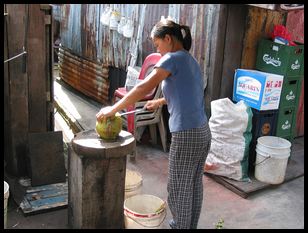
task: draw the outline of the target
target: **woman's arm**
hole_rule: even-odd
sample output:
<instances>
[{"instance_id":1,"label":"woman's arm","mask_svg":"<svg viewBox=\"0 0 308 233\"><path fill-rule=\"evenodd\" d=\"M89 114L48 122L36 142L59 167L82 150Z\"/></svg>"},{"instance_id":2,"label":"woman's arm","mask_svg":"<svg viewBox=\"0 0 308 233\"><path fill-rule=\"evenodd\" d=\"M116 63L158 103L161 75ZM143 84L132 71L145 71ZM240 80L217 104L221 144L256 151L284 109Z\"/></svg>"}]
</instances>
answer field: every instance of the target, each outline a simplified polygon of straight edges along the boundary
<instances>
[{"instance_id":1,"label":"woman's arm","mask_svg":"<svg viewBox=\"0 0 308 233\"><path fill-rule=\"evenodd\" d=\"M126 108L128 106L134 104L141 99L152 90L157 86L160 85L158 84L170 75L170 73L169 72L161 68L155 68L143 81L138 84L125 95L125 96L112 106L110 106L103 108L96 114L97 120L99 120L104 117L107 117L115 115L115 113L121 110Z\"/></svg>"}]
</instances>

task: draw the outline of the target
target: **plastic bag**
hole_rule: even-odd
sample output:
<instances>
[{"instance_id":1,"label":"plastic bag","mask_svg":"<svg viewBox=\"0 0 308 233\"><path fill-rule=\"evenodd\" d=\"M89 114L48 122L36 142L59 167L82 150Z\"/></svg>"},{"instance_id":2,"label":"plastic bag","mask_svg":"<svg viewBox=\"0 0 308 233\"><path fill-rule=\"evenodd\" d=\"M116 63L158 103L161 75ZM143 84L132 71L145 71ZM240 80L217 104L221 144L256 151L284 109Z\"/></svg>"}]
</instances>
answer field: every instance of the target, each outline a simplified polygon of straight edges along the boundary
<instances>
[{"instance_id":1,"label":"plastic bag","mask_svg":"<svg viewBox=\"0 0 308 233\"><path fill-rule=\"evenodd\" d=\"M134 67L128 66L128 71L126 77L125 88L126 86L127 91L131 90L138 82L138 80L141 68L139 69L136 67Z\"/></svg>"},{"instance_id":2,"label":"plastic bag","mask_svg":"<svg viewBox=\"0 0 308 233\"><path fill-rule=\"evenodd\" d=\"M280 38L279 37L284 39L288 41L290 46L296 46L296 45L291 39L291 35L288 31L284 25L275 25L273 30L271 34L272 41L273 39L274 41L276 37Z\"/></svg>"},{"instance_id":3,"label":"plastic bag","mask_svg":"<svg viewBox=\"0 0 308 233\"><path fill-rule=\"evenodd\" d=\"M209 120L209 124L212 135L211 147L204 167L204 171L210 173L223 176L240 181L250 181L248 176L249 154L249 147L252 137L251 133L252 125L252 112L250 107L245 104L243 100L242 100L235 104L228 98L223 98L211 102L211 112L212 114Z\"/></svg>"}]
</instances>

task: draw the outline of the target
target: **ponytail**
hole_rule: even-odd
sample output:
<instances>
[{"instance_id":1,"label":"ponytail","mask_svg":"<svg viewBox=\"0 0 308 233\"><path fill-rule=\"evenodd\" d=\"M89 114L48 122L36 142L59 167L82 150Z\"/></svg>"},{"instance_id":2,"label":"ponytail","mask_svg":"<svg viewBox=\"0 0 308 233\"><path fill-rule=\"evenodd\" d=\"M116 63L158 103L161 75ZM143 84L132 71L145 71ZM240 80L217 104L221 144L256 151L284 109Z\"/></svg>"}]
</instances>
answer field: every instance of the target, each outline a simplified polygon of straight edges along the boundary
<instances>
[{"instance_id":1,"label":"ponytail","mask_svg":"<svg viewBox=\"0 0 308 233\"><path fill-rule=\"evenodd\" d=\"M190 50L192 42L192 39L190 29L188 26L184 25L180 25L180 28L183 40L182 41L184 49L188 51ZM184 34L183 32L184 30Z\"/></svg>"}]
</instances>

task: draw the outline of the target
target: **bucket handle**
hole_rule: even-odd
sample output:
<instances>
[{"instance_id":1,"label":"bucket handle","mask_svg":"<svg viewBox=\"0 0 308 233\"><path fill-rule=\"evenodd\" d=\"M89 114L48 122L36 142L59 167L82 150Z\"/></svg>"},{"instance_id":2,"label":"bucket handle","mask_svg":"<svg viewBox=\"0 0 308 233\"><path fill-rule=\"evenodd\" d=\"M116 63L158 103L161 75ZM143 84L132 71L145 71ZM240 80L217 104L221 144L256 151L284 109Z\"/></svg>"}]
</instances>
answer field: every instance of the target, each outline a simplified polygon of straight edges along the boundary
<instances>
[{"instance_id":1,"label":"bucket handle","mask_svg":"<svg viewBox=\"0 0 308 233\"><path fill-rule=\"evenodd\" d=\"M158 225L152 226L147 226L139 222L127 215L125 216L127 217L134 221L136 223L146 228L155 228L161 225L162 223L165 219L167 214L167 210L165 208L164 213L165 211L164 216L162 220Z\"/></svg>"},{"instance_id":2,"label":"bucket handle","mask_svg":"<svg viewBox=\"0 0 308 233\"><path fill-rule=\"evenodd\" d=\"M272 157L269 155L268 155L264 157L266 157L266 158L262 160L262 161L258 163L254 163L255 167L256 166L262 163L268 159Z\"/></svg>"}]
</instances>

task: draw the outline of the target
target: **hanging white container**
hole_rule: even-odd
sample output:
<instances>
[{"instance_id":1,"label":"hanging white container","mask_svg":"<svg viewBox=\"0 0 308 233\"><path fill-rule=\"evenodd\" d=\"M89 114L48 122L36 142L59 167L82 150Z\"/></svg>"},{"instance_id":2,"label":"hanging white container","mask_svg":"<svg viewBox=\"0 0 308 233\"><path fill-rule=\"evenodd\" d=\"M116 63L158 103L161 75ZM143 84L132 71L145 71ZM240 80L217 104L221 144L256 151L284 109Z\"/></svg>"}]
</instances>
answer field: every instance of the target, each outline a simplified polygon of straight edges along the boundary
<instances>
[{"instance_id":1,"label":"hanging white container","mask_svg":"<svg viewBox=\"0 0 308 233\"><path fill-rule=\"evenodd\" d=\"M118 28L118 24L119 20L120 12L114 11L112 11L110 19L110 23L109 25L111 30L117 30Z\"/></svg>"},{"instance_id":2,"label":"hanging white container","mask_svg":"<svg viewBox=\"0 0 308 233\"><path fill-rule=\"evenodd\" d=\"M125 17L121 17L121 19L118 25L118 30L117 28L118 32L118 33L123 34L123 29L126 23L126 21Z\"/></svg>"},{"instance_id":3,"label":"hanging white container","mask_svg":"<svg viewBox=\"0 0 308 233\"><path fill-rule=\"evenodd\" d=\"M110 22L111 11L110 7L107 7L102 14L100 20L101 23L106 26L109 26Z\"/></svg>"},{"instance_id":4,"label":"hanging white container","mask_svg":"<svg viewBox=\"0 0 308 233\"><path fill-rule=\"evenodd\" d=\"M133 34L134 29L133 25L133 21L129 19L128 19L126 24L125 25L123 29L123 33L124 37L129 38L131 38Z\"/></svg>"}]
</instances>

